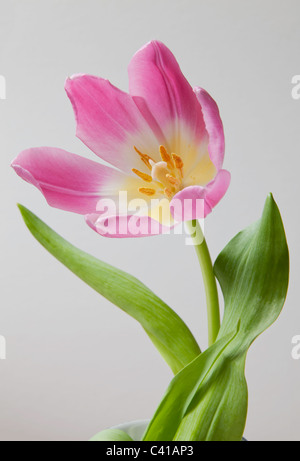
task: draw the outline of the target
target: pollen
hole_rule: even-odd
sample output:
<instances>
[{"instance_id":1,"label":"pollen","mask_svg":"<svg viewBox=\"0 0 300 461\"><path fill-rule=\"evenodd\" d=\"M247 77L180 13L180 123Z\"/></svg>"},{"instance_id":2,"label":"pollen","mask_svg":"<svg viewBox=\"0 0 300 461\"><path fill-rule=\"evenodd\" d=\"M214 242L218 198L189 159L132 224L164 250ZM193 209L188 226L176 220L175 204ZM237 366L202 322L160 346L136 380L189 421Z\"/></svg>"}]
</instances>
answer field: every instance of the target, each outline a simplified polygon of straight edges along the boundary
<instances>
[{"instance_id":1,"label":"pollen","mask_svg":"<svg viewBox=\"0 0 300 461\"><path fill-rule=\"evenodd\" d=\"M172 170L174 169L174 164L172 158L168 153L166 149L162 144L159 148L162 161L166 162L169 169Z\"/></svg>"},{"instance_id":2,"label":"pollen","mask_svg":"<svg viewBox=\"0 0 300 461\"><path fill-rule=\"evenodd\" d=\"M181 182L172 175L171 174L167 174L166 177L170 184L175 185L173 186L178 186L180 183Z\"/></svg>"},{"instance_id":3,"label":"pollen","mask_svg":"<svg viewBox=\"0 0 300 461\"><path fill-rule=\"evenodd\" d=\"M138 170L134 168L132 170L133 174L134 173L142 179L147 182L152 182L152 176L149 175Z\"/></svg>"},{"instance_id":4,"label":"pollen","mask_svg":"<svg viewBox=\"0 0 300 461\"><path fill-rule=\"evenodd\" d=\"M175 164L176 168L180 169L183 168L184 165L182 160L180 156L176 154L173 153L172 156L173 159Z\"/></svg>"},{"instance_id":5,"label":"pollen","mask_svg":"<svg viewBox=\"0 0 300 461\"><path fill-rule=\"evenodd\" d=\"M143 188L139 188L139 192L148 196L152 196L156 193L155 189L149 188L145 188L141 187Z\"/></svg>"},{"instance_id":6,"label":"pollen","mask_svg":"<svg viewBox=\"0 0 300 461\"><path fill-rule=\"evenodd\" d=\"M152 158L146 154L143 153L136 148L136 146L134 146L134 149L138 154L141 158L141 159L145 164L150 171L152 168L151 163L150 165L150 160L154 161L152 160L154 159L150 159Z\"/></svg>"},{"instance_id":7,"label":"pollen","mask_svg":"<svg viewBox=\"0 0 300 461\"><path fill-rule=\"evenodd\" d=\"M143 172L135 168L132 168L132 172L136 174L140 179L151 184L154 187L139 187L139 192L149 197L153 196L156 194L163 194L170 200L182 188L184 163L181 157L176 153L169 154L166 148L160 144L159 149L161 160L155 161L147 154L142 153L135 145L134 149L140 157L143 162L151 172L151 175ZM157 159L157 154L153 156Z\"/></svg>"},{"instance_id":8,"label":"pollen","mask_svg":"<svg viewBox=\"0 0 300 461\"><path fill-rule=\"evenodd\" d=\"M175 164L175 167L180 171L181 175L182 178L183 176L183 170L184 164L180 156L174 153L172 153L172 158Z\"/></svg>"},{"instance_id":9,"label":"pollen","mask_svg":"<svg viewBox=\"0 0 300 461\"><path fill-rule=\"evenodd\" d=\"M165 194L167 198L171 199L174 194L171 188L165 188L164 190L164 194Z\"/></svg>"}]
</instances>

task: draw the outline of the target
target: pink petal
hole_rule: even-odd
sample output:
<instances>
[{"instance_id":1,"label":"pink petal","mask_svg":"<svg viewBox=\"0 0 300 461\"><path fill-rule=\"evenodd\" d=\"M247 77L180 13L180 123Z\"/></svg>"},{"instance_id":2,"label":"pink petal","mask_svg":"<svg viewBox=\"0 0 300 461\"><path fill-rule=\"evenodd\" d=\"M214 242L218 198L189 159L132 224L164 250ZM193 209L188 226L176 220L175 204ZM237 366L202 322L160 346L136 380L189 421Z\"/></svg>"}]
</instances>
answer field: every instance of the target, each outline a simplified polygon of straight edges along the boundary
<instances>
[{"instance_id":1,"label":"pink petal","mask_svg":"<svg viewBox=\"0 0 300 461\"><path fill-rule=\"evenodd\" d=\"M227 191L230 184L231 179L231 175L229 171L225 170L220 170L214 180L209 183L206 187L206 195L205 200L212 210L224 196Z\"/></svg>"},{"instance_id":2,"label":"pink petal","mask_svg":"<svg viewBox=\"0 0 300 461\"><path fill-rule=\"evenodd\" d=\"M80 75L67 79L65 85L66 91L72 103L77 123L77 135L93 152L106 161L123 171L130 172L132 168L143 168L143 163L135 151L134 146L144 153L153 156L153 149L158 150L159 143L143 117L132 97L113 86L108 80L88 75Z\"/></svg>"},{"instance_id":3,"label":"pink petal","mask_svg":"<svg viewBox=\"0 0 300 461\"><path fill-rule=\"evenodd\" d=\"M192 88L182 73L178 64L174 56L168 48L162 43L158 41L151 41L136 53L129 64L129 87L130 93L135 99L141 111L154 131L156 133L159 126L164 132L166 140L166 147L173 148L167 144L167 139L175 133L178 139L185 139L187 130L191 143L195 138L199 141L203 141L207 137L202 112L194 92ZM179 144L177 153L181 153L182 148Z\"/></svg>"},{"instance_id":4,"label":"pink petal","mask_svg":"<svg viewBox=\"0 0 300 461\"><path fill-rule=\"evenodd\" d=\"M82 214L92 213L97 210L97 205L101 197L113 196L117 195L119 186L123 182L126 175L103 165L57 148L42 147L29 149L20 153L12 163L12 167L21 178L37 187L44 195L49 205L57 208Z\"/></svg>"},{"instance_id":5,"label":"pink petal","mask_svg":"<svg viewBox=\"0 0 300 461\"><path fill-rule=\"evenodd\" d=\"M89 226L100 235L110 238L132 238L145 237L163 234L168 234L174 226L170 227L161 224L148 216L139 216L133 215L125 216L108 216L104 217L96 213L92 214L89 214L85 216L86 221Z\"/></svg>"},{"instance_id":6,"label":"pink petal","mask_svg":"<svg viewBox=\"0 0 300 461\"><path fill-rule=\"evenodd\" d=\"M197 86L194 90L202 109L203 114L206 127L209 137L208 151L211 159L217 169L218 170L222 168L223 163L225 147L225 143L223 125L220 116L218 107L216 103L208 93L203 89Z\"/></svg>"},{"instance_id":7,"label":"pink petal","mask_svg":"<svg viewBox=\"0 0 300 461\"><path fill-rule=\"evenodd\" d=\"M177 193L173 198L170 204L171 212L174 219L179 222L205 218L225 195L230 183L230 173L226 170L220 170L215 179L205 187L197 186L190 186Z\"/></svg>"}]
</instances>

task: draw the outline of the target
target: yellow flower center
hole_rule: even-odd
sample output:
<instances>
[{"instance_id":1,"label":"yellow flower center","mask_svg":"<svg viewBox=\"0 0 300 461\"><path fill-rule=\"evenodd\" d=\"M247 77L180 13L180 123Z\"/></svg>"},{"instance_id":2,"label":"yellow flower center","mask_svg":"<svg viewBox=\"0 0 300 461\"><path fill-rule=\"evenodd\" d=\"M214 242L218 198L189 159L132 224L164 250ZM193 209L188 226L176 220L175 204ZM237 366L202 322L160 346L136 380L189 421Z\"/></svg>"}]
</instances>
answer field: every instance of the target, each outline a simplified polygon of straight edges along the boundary
<instances>
[{"instance_id":1,"label":"yellow flower center","mask_svg":"<svg viewBox=\"0 0 300 461\"><path fill-rule=\"evenodd\" d=\"M144 181L148 183L146 187L141 187L137 190L141 193L148 196L154 196L157 192L165 195L169 200L182 188L183 170L184 164L180 156L174 153L169 154L164 146L162 144L159 148L161 159L161 161L156 162L149 156L141 152L134 146L135 151L137 152L141 159L150 171L151 175L142 172L136 169L131 170ZM149 187L152 182L155 187Z\"/></svg>"}]
</instances>

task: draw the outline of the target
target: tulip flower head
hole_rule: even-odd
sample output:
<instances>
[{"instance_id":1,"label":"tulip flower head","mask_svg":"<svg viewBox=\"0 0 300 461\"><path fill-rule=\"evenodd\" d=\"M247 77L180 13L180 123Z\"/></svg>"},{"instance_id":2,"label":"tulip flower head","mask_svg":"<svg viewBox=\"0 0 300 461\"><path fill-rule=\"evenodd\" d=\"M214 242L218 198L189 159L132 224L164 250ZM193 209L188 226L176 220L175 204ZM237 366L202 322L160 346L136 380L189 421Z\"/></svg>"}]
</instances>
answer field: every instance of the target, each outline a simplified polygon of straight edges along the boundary
<instances>
[{"instance_id":1,"label":"tulip flower head","mask_svg":"<svg viewBox=\"0 0 300 461\"><path fill-rule=\"evenodd\" d=\"M77 124L77 137L111 167L84 158L57 148L32 148L21 152L11 165L21 177L37 187L44 195L49 205L65 210L85 215L86 222L98 233L110 237L132 237L150 235L165 232L177 223L206 217L225 194L230 182L230 174L222 168L224 156L224 132L217 105L206 91L198 87L192 88L182 73L176 59L168 48L159 41L151 41L134 55L129 65L129 94L117 89L108 80L88 75L76 75L66 81L65 88L73 106Z\"/></svg>"}]
</instances>

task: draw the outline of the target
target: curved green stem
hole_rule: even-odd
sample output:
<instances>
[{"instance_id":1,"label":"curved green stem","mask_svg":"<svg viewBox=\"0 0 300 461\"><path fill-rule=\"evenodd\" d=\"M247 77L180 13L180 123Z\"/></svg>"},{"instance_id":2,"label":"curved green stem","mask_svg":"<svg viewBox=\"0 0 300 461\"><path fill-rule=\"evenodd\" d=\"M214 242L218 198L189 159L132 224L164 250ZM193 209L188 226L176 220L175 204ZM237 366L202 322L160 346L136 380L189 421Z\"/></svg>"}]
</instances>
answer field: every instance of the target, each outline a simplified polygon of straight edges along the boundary
<instances>
[{"instance_id":1,"label":"curved green stem","mask_svg":"<svg viewBox=\"0 0 300 461\"><path fill-rule=\"evenodd\" d=\"M215 342L220 328L220 315L218 294L216 280L209 251L198 220L194 220L186 223L194 244L200 265L202 273L206 295L207 307L208 333L208 340L209 346Z\"/></svg>"}]
</instances>

